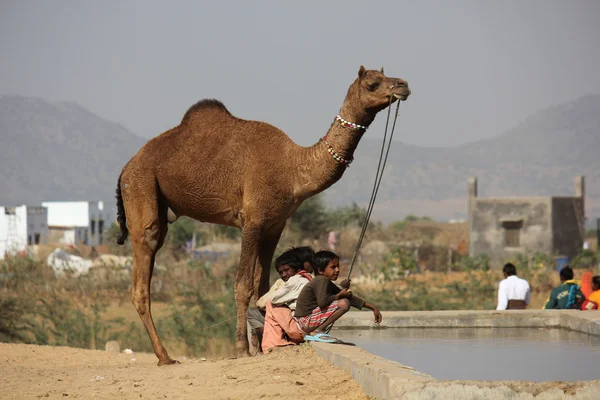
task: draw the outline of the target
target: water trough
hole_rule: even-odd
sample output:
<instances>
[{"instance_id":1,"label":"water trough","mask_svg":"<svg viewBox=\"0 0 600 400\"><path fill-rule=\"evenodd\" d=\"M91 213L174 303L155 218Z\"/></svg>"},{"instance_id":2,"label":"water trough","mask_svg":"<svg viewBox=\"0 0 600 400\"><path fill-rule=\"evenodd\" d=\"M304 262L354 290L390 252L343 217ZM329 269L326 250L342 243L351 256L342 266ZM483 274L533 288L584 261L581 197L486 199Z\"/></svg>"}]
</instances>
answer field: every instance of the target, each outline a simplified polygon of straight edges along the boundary
<instances>
[{"instance_id":1,"label":"water trough","mask_svg":"<svg viewBox=\"0 0 600 400\"><path fill-rule=\"evenodd\" d=\"M313 343L316 352L335 365L348 371L368 395L381 399L600 399L600 380L585 380L600 378L597 359L600 355L600 311L543 310L525 310L521 311L442 311L420 312L386 312L380 328L374 326L371 312L350 312L337 322L333 334L358 346L333 345ZM566 372L558 382L551 361L560 356ZM496 368L486 371L475 364L485 356ZM507 354L514 359L514 363L499 360ZM521 366L525 364L520 371L510 371L510 365ZM431 374L415 369L413 364L419 364ZM444 347L457 348L455 353L445 351ZM532 365L539 366L535 371L529 371ZM483 354L474 354L473 346ZM521 380L515 376L529 376ZM404 342L400 347L396 341Z\"/></svg>"}]
</instances>

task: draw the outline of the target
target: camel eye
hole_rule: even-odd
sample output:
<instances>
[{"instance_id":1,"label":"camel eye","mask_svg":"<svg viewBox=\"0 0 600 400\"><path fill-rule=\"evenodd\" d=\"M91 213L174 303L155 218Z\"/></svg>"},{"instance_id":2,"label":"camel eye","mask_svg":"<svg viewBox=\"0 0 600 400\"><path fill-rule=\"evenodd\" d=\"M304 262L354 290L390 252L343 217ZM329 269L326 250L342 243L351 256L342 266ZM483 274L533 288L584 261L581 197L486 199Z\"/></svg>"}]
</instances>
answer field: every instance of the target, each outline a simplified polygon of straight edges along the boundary
<instances>
[{"instance_id":1,"label":"camel eye","mask_svg":"<svg viewBox=\"0 0 600 400\"><path fill-rule=\"evenodd\" d=\"M368 84L368 87L369 91L374 91L379 87L379 83L377 82L373 82L375 83Z\"/></svg>"}]
</instances>

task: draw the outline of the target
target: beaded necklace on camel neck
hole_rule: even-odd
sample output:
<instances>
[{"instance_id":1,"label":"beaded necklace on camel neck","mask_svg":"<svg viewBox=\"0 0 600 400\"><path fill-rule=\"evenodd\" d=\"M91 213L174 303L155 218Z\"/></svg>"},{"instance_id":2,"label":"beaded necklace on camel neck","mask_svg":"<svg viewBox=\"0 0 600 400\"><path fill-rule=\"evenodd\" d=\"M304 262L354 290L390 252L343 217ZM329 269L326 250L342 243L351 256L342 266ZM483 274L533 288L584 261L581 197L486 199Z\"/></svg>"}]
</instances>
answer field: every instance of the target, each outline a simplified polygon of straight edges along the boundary
<instances>
[{"instance_id":1,"label":"beaded necklace on camel neck","mask_svg":"<svg viewBox=\"0 0 600 400\"><path fill-rule=\"evenodd\" d=\"M341 164L343 164L348 168L353 161L353 157L348 159L343 158L341 155L334 150L332 145L327 141L327 136L324 136L321 140L326 144L328 153L332 156L333 159L337 161ZM366 130L368 127L351 122L344 119L339 115L335 116L335 121L339 123L343 127L352 130Z\"/></svg>"}]
</instances>

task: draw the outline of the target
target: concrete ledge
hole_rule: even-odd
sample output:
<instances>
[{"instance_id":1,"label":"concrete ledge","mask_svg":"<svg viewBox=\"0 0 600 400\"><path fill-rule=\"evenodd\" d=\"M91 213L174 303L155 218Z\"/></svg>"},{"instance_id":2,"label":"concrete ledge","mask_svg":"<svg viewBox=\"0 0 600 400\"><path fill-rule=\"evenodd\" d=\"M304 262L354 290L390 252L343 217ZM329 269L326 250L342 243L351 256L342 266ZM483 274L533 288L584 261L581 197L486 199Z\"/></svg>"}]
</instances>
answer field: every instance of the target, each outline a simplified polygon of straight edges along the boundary
<instances>
[{"instance_id":1,"label":"concrete ledge","mask_svg":"<svg viewBox=\"0 0 600 400\"><path fill-rule=\"evenodd\" d=\"M547 382L537 383L522 381L439 381L424 373L417 371L410 367L372 354L358 347L310 342L317 354L338 367L348 371L361 386L365 393L378 399L446 399L450 400L491 399L536 399L541 400L570 399L600 400L600 381L564 382ZM372 312L349 312L336 324L335 329L427 328L563 328L600 336L600 311L542 310L520 310L518 311L443 311L421 312L384 312L382 325L378 327L372 322Z\"/></svg>"},{"instance_id":2,"label":"concrete ledge","mask_svg":"<svg viewBox=\"0 0 600 400\"><path fill-rule=\"evenodd\" d=\"M336 366L349 372L354 380L358 382L366 394L381 399L398 399L405 394L407 390L414 391L420 391L425 387L424 382L435 381L431 376L417 371L412 368L372 354L358 347L310 342L318 355L324 358Z\"/></svg>"},{"instance_id":3,"label":"concrete ledge","mask_svg":"<svg viewBox=\"0 0 600 400\"><path fill-rule=\"evenodd\" d=\"M600 337L600 311L554 310L473 311L464 311L426 311L404 312L383 312L383 322L378 326L373 323L372 312L358 311L349 312L335 324L335 329L370 329L393 328L540 328L564 328Z\"/></svg>"}]
</instances>

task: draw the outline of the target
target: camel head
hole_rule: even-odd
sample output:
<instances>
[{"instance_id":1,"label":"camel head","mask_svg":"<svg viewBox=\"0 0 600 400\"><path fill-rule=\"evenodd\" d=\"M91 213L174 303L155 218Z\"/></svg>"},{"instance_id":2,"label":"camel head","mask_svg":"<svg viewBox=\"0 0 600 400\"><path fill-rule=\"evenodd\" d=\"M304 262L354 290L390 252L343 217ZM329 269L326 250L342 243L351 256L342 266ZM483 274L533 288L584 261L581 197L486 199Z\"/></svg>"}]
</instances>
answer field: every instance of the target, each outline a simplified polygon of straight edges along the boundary
<instances>
[{"instance_id":1,"label":"camel head","mask_svg":"<svg viewBox=\"0 0 600 400\"><path fill-rule=\"evenodd\" d=\"M367 70L362 64L358 72L358 77L352 85L349 90L354 101L358 101L359 105L366 110L371 110L377 112L387 107L392 102L399 100L405 101L411 93L407 81L400 78L385 77L383 67L379 70Z\"/></svg>"}]
</instances>

